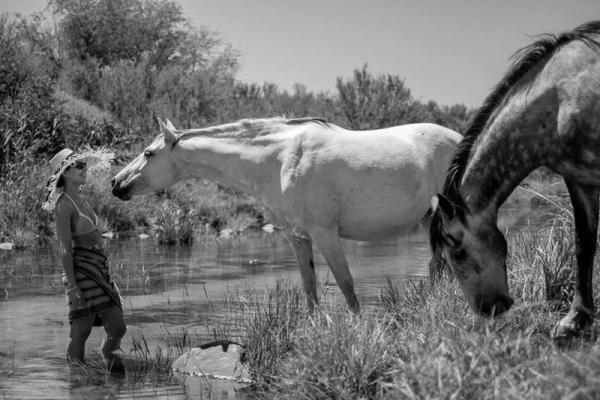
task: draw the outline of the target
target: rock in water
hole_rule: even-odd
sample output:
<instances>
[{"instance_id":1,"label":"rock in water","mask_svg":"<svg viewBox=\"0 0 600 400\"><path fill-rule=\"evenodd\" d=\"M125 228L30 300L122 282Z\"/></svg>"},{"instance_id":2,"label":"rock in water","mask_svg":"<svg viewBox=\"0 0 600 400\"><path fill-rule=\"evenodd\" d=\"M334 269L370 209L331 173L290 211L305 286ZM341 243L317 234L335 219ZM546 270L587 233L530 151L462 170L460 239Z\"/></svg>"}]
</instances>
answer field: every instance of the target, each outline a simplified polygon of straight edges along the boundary
<instances>
[{"instance_id":1,"label":"rock in water","mask_svg":"<svg viewBox=\"0 0 600 400\"><path fill-rule=\"evenodd\" d=\"M216 342L217 346L205 348L195 348L185 353L172 363L172 368L174 372L210 378L232 380L244 383L251 383L250 376L247 368L241 361L242 352L245 350L237 344L231 343L223 346Z\"/></svg>"},{"instance_id":2,"label":"rock in water","mask_svg":"<svg viewBox=\"0 0 600 400\"><path fill-rule=\"evenodd\" d=\"M15 243L5 242L4 243L0 243L0 250L14 250L15 245L13 244Z\"/></svg>"},{"instance_id":3,"label":"rock in water","mask_svg":"<svg viewBox=\"0 0 600 400\"><path fill-rule=\"evenodd\" d=\"M262 228L262 230L268 233L272 233L274 230L274 226L271 224L265 224Z\"/></svg>"}]
</instances>

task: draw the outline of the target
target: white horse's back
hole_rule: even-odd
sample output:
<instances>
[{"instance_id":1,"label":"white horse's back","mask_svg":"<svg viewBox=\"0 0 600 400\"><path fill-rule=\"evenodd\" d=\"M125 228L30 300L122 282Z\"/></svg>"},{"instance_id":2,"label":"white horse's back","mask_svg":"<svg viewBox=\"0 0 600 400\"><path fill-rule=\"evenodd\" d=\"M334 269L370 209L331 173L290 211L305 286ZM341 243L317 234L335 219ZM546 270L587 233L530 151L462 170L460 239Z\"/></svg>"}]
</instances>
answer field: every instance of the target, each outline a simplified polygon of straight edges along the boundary
<instances>
[{"instance_id":1,"label":"white horse's back","mask_svg":"<svg viewBox=\"0 0 600 400\"><path fill-rule=\"evenodd\" d=\"M348 131L336 127L332 129L315 125L301 133L302 139L299 143L302 155L294 169L295 184L287 188L286 199L294 208L290 213L304 220L298 222L302 225L317 223L329 228L337 225L340 236L345 238L365 241L381 239L410 231L420 222L428 210L431 197L441 190L449 160L461 138L456 132L434 124L413 124L372 131Z\"/></svg>"}]
</instances>

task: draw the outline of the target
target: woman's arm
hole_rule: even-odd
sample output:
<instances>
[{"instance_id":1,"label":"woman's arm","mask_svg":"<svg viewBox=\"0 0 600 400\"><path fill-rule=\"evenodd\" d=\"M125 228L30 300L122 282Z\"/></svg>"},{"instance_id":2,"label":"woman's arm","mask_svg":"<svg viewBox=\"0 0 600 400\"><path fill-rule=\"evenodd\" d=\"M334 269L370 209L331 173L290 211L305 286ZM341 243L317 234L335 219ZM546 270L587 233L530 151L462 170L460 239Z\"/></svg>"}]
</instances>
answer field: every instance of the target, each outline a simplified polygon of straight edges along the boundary
<instances>
[{"instance_id":1,"label":"woman's arm","mask_svg":"<svg viewBox=\"0 0 600 400\"><path fill-rule=\"evenodd\" d=\"M68 292L69 298L74 305L83 305L83 299L80 288L78 287L75 276L72 252L72 219L74 215L73 206L59 198L56 207L56 228L60 254L64 270L68 284Z\"/></svg>"}]
</instances>

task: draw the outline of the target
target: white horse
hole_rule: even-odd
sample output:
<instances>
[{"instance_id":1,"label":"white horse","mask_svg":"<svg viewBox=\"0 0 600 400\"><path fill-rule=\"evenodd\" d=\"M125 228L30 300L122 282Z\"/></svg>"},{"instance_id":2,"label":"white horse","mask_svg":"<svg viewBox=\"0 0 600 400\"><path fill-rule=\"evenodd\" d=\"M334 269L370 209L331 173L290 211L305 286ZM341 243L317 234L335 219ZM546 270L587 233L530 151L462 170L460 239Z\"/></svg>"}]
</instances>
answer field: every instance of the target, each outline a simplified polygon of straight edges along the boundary
<instances>
[{"instance_id":1,"label":"white horse","mask_svg":"<svg viewBox=\"0 0 600 400\"><path fill-rule=\"evenodd\" d=\"M300 271L310 311L317 302L316 281L313 260L312 242L320 249L351 309L356 312L359 308L347 262L339 238L366 241L374 241L405 233L415 228L428 213L431 197L441 190L447 167L461 135L449 129L430 123L406 125L371 131L349 131L319 119L295 119L274 118L246 120L202 129L176 130L168 119L166 125L159 120L161 133L147 148L112 179L112 193L125 201L135 195L166 188L181 180L198 176L240 189L253 196L264 204L267 214L275 224L281 228L292 247L300 265Z\"/></svg>"}]
</instances>

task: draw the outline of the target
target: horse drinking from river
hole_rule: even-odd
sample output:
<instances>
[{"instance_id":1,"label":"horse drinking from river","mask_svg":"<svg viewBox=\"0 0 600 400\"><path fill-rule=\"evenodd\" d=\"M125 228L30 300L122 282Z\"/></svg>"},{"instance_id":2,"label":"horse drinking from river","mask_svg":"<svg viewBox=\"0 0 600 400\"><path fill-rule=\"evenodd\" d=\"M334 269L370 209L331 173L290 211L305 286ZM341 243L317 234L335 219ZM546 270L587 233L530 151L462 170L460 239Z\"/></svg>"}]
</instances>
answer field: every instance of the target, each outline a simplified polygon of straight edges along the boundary
<instances>
[{"instance_id":1,"label":"horse drinking from river","mask_svg":"<svg viewBox=\"0 0 600 400\"><path fill-rule=\"evenodd\" d=\"M509 295L506 268L507 244L496 223L498 209L517 185L535 168L545 166L563 176L574 208L577 265L574 296L569 313L559 322L554 331L555 340L566 340L591 324L594 312L592 289L592 272L598 222L600 183L600 21L594 21L559 35L545 35L519 52L513 65L487 98L466 133L454 157L444 184L443 194L433 198L432 204L436 210L431 224L431 242L434 258L441 257L447 260L471 307L476 311L487 315L500 313L509 309L513 302Z\"/></svg>"},{"instance_id":2,"label":"horse drinking from river","mask_svg":"<svg viewBox=\"0 0 600 400\"><path fill-rule=\"evenodd\" d=\"M112 193L125 201L135 195L168 187L181 180L196 177L206 178L242 190L262 202L273 223L281 227L299 262L302 281L311 311L317 299L312 242L320 249L351 309L356 312L360 307L353 288L353 281L339 238L367 241L378 240L410 231L424 218L429 209L430 198L440 190L449 161L461 137L458 133L434 124L413 124L372 131L349 131L319 119L293 119L274 118L246 120L202 129L176 130L168 120L166 124L159 120L161 133L144 151L112 179Z\"/></svg>"}]
</instances>

